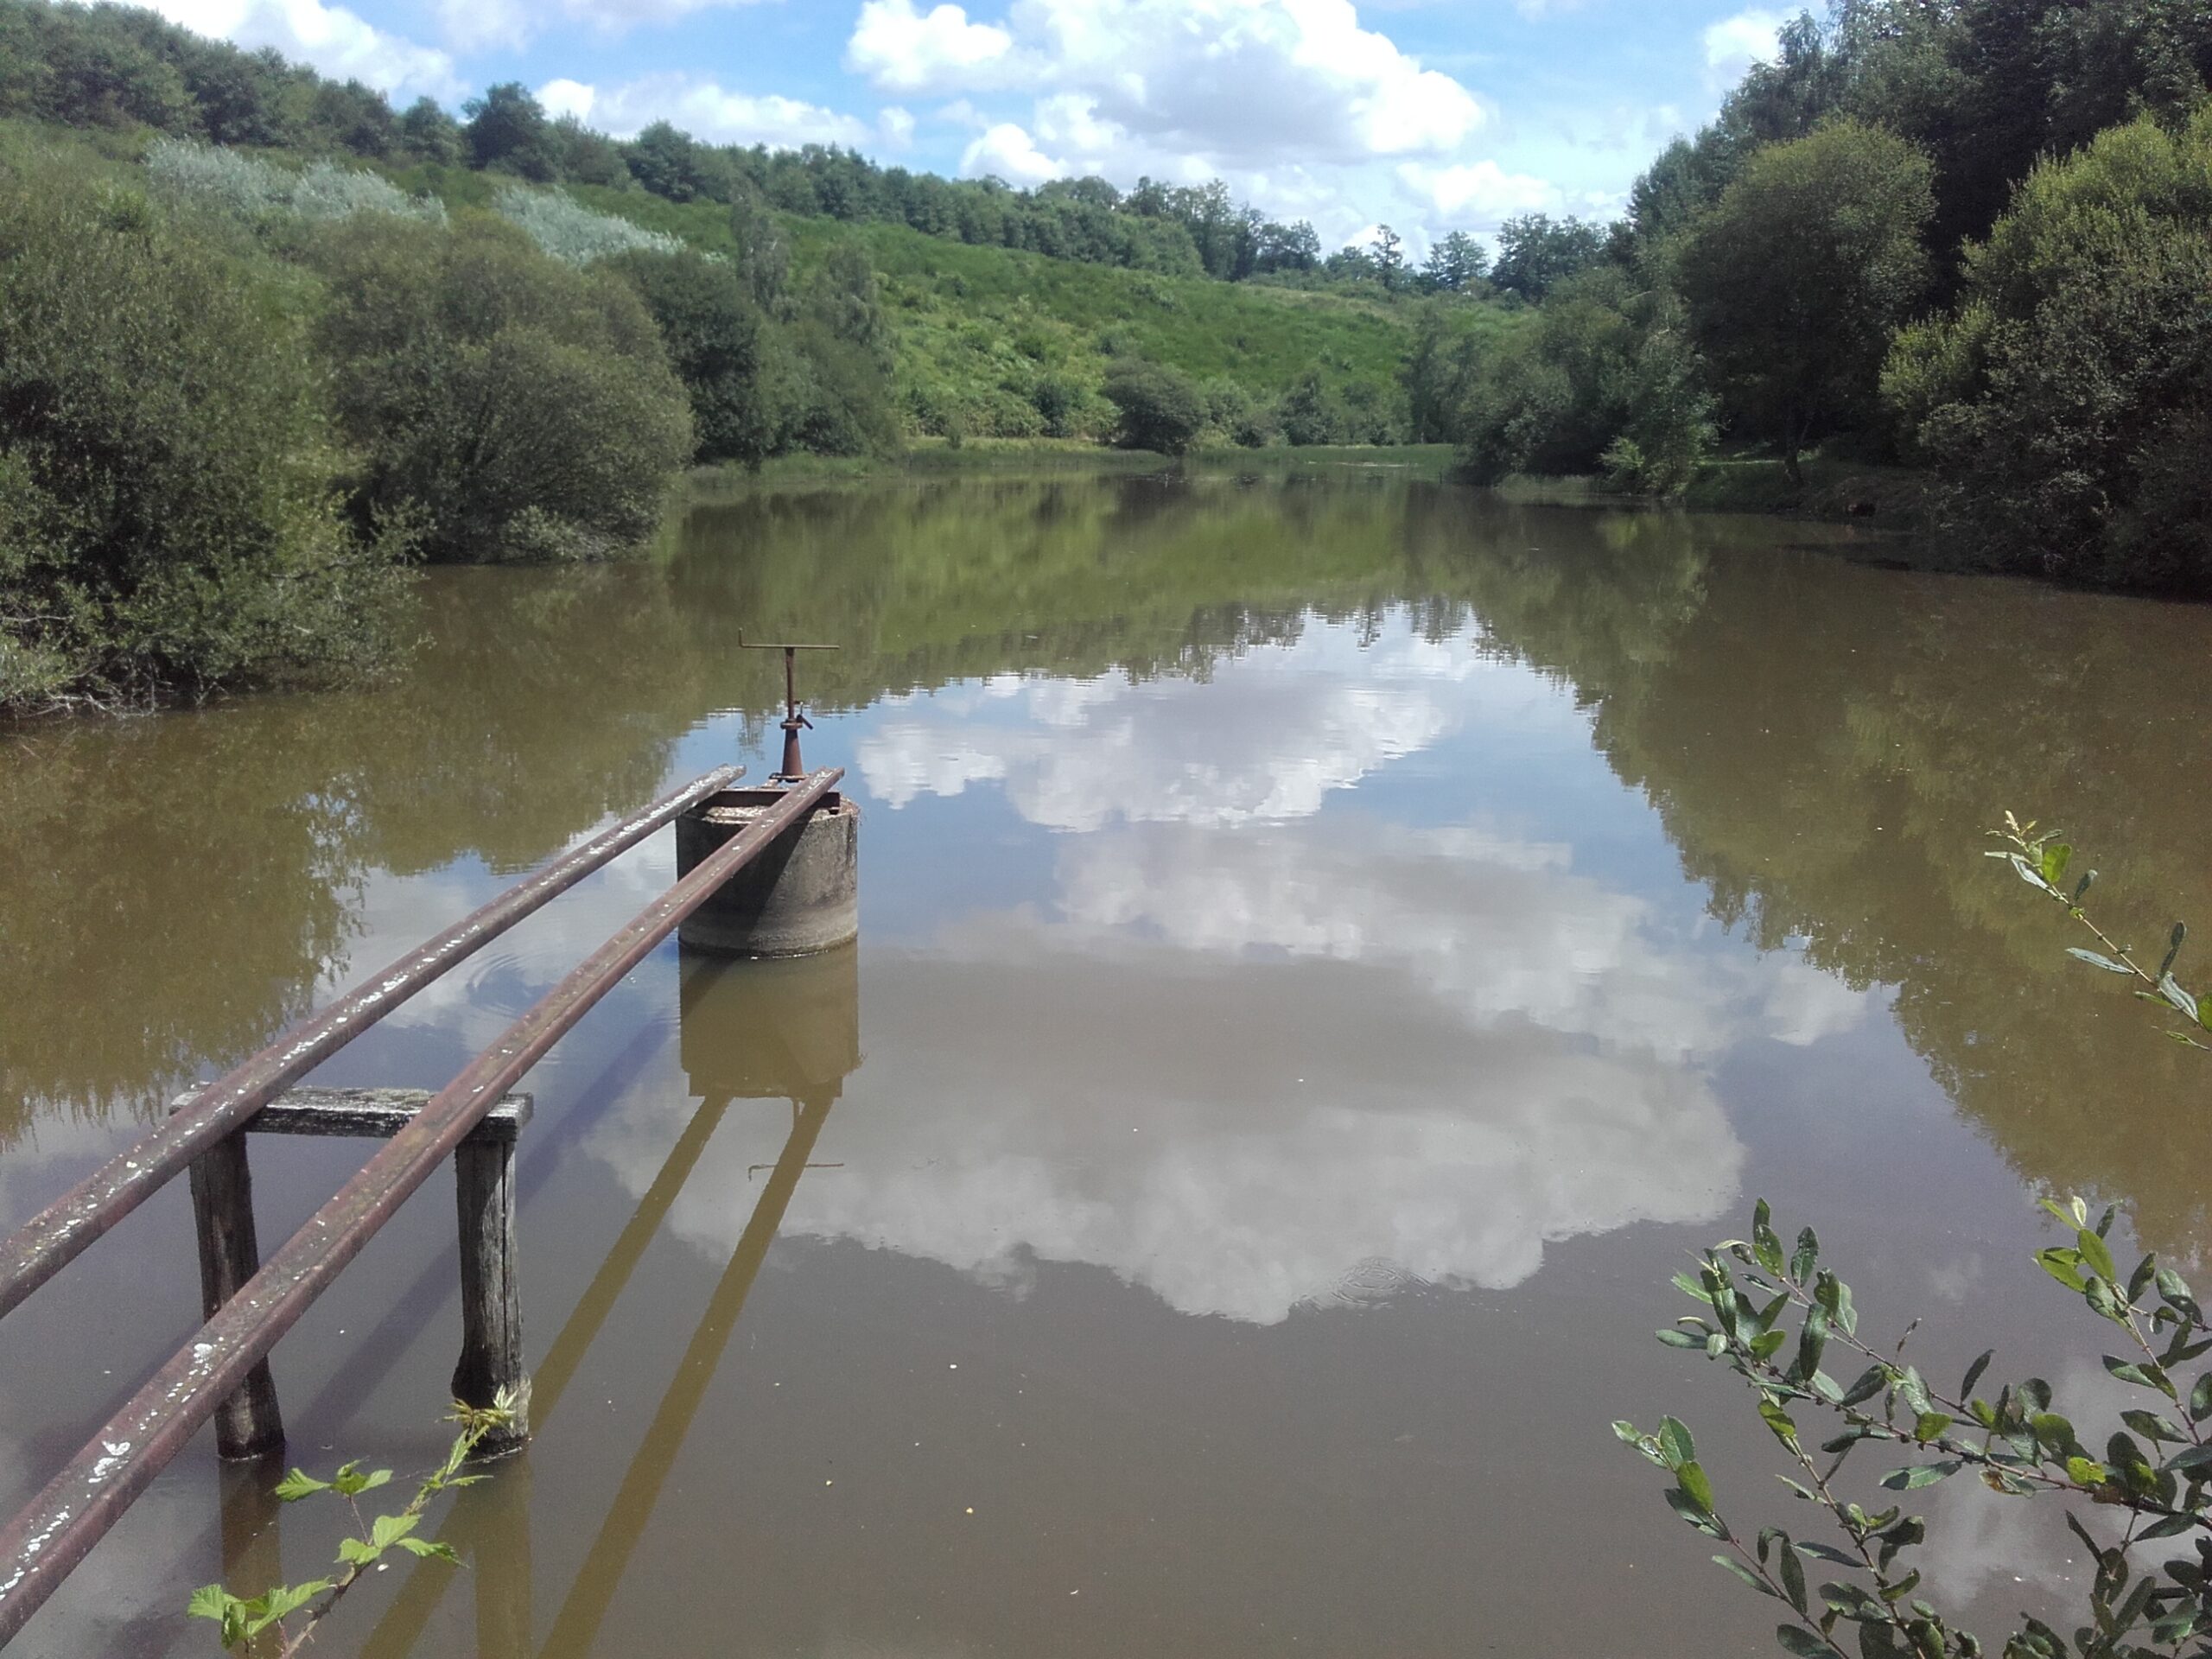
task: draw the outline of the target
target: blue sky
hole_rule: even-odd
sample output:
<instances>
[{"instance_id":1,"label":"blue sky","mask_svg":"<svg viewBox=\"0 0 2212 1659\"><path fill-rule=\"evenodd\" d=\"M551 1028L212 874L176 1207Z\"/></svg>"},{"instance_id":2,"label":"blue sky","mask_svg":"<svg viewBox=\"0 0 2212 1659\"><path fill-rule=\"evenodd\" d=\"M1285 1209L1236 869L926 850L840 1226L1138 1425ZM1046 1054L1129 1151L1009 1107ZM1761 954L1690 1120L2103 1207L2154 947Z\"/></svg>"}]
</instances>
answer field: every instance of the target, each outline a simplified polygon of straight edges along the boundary
<instances>
[{"instance_id":1,"label":"blue sky","mask_svg":"<svg viewBox=\"0 0 2212 1659\"><path fill-rule=\"evenodd\" d=\"M959 176L991 173L1023 185L1062 174L1099 172L1126 187L1145 174L1183 183L1217 175L1274 217L1311 219L1332 247L1389 222L1418 248L1452 228L1486 232L1509 214L1532 209L1608 215L1657 147L1709 117L1727 84L1771 47L1782 10L1716 0L154 0L159 10L188 26L366 79L403 102L426 93L454 106L492 82L519 79L549 104L620 137L663 117L704 137L743 143L851 144L880 161Z\"/></svg>"}]
</instances>

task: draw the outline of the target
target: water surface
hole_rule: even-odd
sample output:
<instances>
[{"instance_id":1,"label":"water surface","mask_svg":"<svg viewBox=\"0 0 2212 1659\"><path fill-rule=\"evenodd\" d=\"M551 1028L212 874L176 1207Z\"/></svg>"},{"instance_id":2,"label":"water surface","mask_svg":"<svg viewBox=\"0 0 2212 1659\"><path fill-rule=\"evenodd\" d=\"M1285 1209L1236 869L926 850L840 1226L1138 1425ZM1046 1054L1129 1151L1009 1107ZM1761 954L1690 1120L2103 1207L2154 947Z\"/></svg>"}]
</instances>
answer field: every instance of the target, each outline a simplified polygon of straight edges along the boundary
<instances>
[{"instance_id":1,"label":"water surface","mask_svg":"<svg viewBox=\"0 0 2212 1659\"><path fill-rule=\"evenodd\" d=\"M1977 852L2005 806L2063 821L2101 865L2114 922L2139 938L2212 907L2203 863L2212 612L1885 569L1836 553L1842 534L1763 521L1515 508L1452 486L1351 470L1342 478L975 481L768 493L694 506L658 560L590 572L437 571L422 582L421 649L388 684L0 738L0 1226L20 1223L203 1077L594 827L724 759L770 768L779 664L737 649L738 632L840 643L809 662L811 764L842 764L864 811L861 944L806 964L720 965L658 950L539 1066L522 1160L524 1277L539 1436L444 1523L471 1565L394 1567L347 1600L318 1649L368 1655L1693 1655L1770 1649L1772 1617L1713 1569L1606 1422L1687 1415L1736 1512L1774 1516L1761 1431L1713 1374L1652 1342L1685 1252L1741 1229L1753 1196L1818 1227L1882 1329L1925 1317L1922 1363L1945 1373L1993 1343L2003 1370L2094 1389L2094 1332L2031 1267L2037 1193L2076 1190L2119 1204L2143 1242L2198 1260L2208 1240L2202 1073L2096 976L2066 970L2063 925ZM430 1462L457 1326L445 1177L414 1200L277 1351L294 1461ZM0 1330L0 1503L20 1503L197 1322L188 1204L178 1183ZM177 1613L193 1585L317 1572L332 1517L268 1503L269 1471L219 1470L203 1434L20 1639L29 1654L213 1652ZM673 876L664 836L521 926L325 1069L320 1081L435 1086ZM2069 1593L2068 1546L2030 1511L1940 1488L1929 1585L1983 1627ZM255 1141L262 1235L282 1239L346 1175L361 1147Z\"/></svg>"}]
</instances>

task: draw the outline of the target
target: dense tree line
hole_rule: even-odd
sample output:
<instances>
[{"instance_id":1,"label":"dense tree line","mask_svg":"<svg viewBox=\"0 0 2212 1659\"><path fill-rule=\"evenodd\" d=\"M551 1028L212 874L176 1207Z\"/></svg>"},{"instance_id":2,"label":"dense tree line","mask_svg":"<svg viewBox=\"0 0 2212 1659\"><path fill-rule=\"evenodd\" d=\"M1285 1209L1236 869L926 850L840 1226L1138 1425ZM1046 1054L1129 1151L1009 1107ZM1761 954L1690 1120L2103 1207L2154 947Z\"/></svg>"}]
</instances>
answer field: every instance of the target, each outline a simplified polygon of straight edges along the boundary
<instances>
[{"instance_id":1,"label":"dense tree line","mask_svg":"<svg viewBox=\"0 0 2212 1659\"><path fill-rule=\"evenodd\" d=\"M747 197L785 212L854 222L893 222L935 236L1109 265L1233 280L1314 270L1322 264L1319 239L1309 223L1281 224L1233 200L1223 183L1179 188L1147 179L1126 194L1102 178L1061 180L1020 190L995 179L957 181L875 163L852 149L813 144L793 149L706 143L662 121L620 143L569 117L553 118L520 83L496 85L465 106L459 122L427 98L396 112L379 92L356 81L332 82L266 48L255 53L196 35L147 10L105 3L86 7L47 0L0 0L0 113L86 127L140 127L221 143L504 171L530 181L637 188L671 201L736 204Z\"/></svg>"},{"instance_id":2,"label":"dense tree line","mask_svg":"<svg viewBox=\"0 0 2212 1659\"><path fill-rule=\"evenodd\" d=\"M1610 228L1518 225L1488 277L1544 305L1533 330L1415 357L1407 371L1414 407L1440 410L1479 473L1605 471L1631 486L1674 491L1689 481L1716 435L1770 447L1794 484L1802 454L1825 442L1934 469L1940 531L1996 564L2099 582L2212 591L2212 490L2203 483L2212 403L2212 8L2190 0L1837 0L1823 21L1804 14L1783 29L1775 60L1753 67L1707 128L1669 147L1636 183L1624 219Z\"/></svg>"},{"instance_id":3,"label":"dense tree line","mask_svg":"<svg viewBox=\"0 0 2212 1659\"><path fill-rule=\"evenodd\" d=\"M389 645L397 571L407 560L592 559L639 543L658 527L670 483L693 460L753 461L791 449L849 454L896 446L888 329L872 267L856 247L836 248L801 295L770 223L741 221L747 257L715 260L561 197L514 187L487 212L409 196L377 175L318 164L296 171L235 151L164 140L140 174L99 165L86 154L21 139L0 148L0 712L72 701L142 702L164 692L329 677L372 664Z\"/></svg>"}]
</instances>

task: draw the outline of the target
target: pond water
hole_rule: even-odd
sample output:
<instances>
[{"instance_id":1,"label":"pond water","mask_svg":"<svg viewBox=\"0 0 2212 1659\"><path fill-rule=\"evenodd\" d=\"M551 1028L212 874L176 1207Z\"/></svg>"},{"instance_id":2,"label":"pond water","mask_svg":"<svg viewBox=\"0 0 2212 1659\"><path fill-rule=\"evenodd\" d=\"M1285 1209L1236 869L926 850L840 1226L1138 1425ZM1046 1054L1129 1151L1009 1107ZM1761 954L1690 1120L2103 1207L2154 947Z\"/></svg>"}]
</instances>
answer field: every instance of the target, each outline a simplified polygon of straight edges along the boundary
<instances>
[{"instance_id":1,"label":"pond water","mask_svg":"<svg viewBox=\"0 0 2212 1659\"><path fill-rule=\"evenodd\" d=\"M770 770L780 664L736 648L738 632L842 645L804 663L810 765L840 764L863 811L861 943L810 963L720 965L658 950L538 1067L521 1160L523 1274L538 1437L443 1522L468 1567L409 1563L366 1581L323 1630L316 1651L347 1655L1698 1655L1773 1650L1769 1608L1723 1578L1607 1422L1688 1417L1733 1514L1786 1520L1764 1433L1719 1374L1649 1336L1684 1308L1668 1276L1767 1196L1787 1228L1815 1223L1868 1319L1948 1376L1982 1348L2078 1395L2103 1383L2089 1317L2036 1272L2037 1194L2075 1190L2120 1205L2133 1236L2196 1262L2207 1247L2205 1073L2110 982L2063 961L2064 923L1979 853L2004 808L2063 822L2101 868L2109 914L2135 938L2212 908L2202 838L2212 796L2212 612L1881 569L1846 533L1760 521L1531 508L1384 471L1319 476L994 480L767 493L694 505L656 560L589 571L436 570L423 579L419 650L388 684L0 738L0 1227L17 1225L203 1077L610 817L726 759ZM293 1462L429 1465L458 1335L448 1176L438 1177L277 1350ZM176 1182L0 1329L0 1503L17 1506L198 1322L188 1198ZM180 1611L192 1586L316 1573L337 1517L267 1500L273 1470L219 1469L205 1432L19 1639L29 1655L214 1652ZM518 928L326 1067L318 1081L435 1087L673 876L664 835ZM1927 1492L1929 1590L1987 1634L2080 1588L2056 1516L1949 1485ZM365 1154L359 1145L260 1140L254 1153L264 1243L286 1237Z\"/></svg>"}]
</instances>

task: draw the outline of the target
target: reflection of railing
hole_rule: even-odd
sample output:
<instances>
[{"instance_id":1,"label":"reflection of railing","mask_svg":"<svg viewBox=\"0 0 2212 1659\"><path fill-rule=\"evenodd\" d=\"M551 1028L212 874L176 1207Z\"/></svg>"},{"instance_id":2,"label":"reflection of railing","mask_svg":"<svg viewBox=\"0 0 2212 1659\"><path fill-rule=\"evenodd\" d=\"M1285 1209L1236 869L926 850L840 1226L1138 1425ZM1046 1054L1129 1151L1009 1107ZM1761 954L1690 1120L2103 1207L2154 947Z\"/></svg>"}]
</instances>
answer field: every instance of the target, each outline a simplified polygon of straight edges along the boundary
<instances>
[{"instance_id":1,"label":"reflection of railing","mask_svg":"<svg viewBox=\"0 0 2212 1659\"><path fill-rule=\"evenodd\" d=\"M211 1313L206 1324L0 1534L0 1644L10 1639L197 1430L264 1368L268 1352L404 1202L551 1046L682 921L812 811L842 776L837 768L811 774L715 849L564 978L410 1119L281 1250ZM473 950L657 826L729 782L727 768L702 779L550 866L200 1094L110 1169L118 1172L104 1205L61 1213L86 1188L41 1217L10 1244L16 1302L198 1154L226 1141L285 1085ZM140 1182L139 1165L158 1165Z\"/></svg>"}]
</instances>

